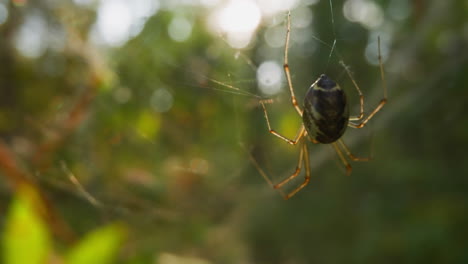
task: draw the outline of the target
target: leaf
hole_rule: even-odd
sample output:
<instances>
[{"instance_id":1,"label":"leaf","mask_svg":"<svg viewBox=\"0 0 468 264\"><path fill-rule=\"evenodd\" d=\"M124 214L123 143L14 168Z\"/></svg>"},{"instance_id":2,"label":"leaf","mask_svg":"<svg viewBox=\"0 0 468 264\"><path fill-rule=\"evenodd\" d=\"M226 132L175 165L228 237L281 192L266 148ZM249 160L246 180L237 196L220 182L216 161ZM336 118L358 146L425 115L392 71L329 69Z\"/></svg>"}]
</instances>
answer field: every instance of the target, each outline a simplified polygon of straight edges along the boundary
<instances>
[{"instance_id":1,"label":"leaf","mask_svg":"<svg viewBox=\"0 0 468 264\"><path fill-rule=\"evenodd\" d=\"M112 263L116 256L125 236L125 228L119 224L113 224L98 229L86 235L69 253L66 257L66 264L80 264L99 263L101 264Z\"/></svg>"},{"instance_id":2,"label":"leaf","mask_svg":"<svg viewBox=\"0 0 468 264\"><path fill-rule=\"evenodd\" d=\"M18 193L11 203L7 217L5 226L5 230L2 238L3 246L3 263L8 264L29 263L27 264L46 263L51 250L51 242L46 225L43 221L38 212L41 208L40 199L36 192L31 187L23 186L18 189Z\"/></svg>"}]
</instances>

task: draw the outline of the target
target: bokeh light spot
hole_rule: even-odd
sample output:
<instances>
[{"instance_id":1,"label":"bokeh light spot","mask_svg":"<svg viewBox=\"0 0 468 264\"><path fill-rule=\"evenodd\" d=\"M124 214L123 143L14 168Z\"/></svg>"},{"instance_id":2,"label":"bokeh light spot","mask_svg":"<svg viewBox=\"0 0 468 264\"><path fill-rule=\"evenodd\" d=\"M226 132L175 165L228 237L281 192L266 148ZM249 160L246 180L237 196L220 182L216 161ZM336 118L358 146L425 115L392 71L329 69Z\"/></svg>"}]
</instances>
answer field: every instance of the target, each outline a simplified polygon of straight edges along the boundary
<instances>
[{"instance_id":1,"label":"bokeh light spot","mask_svg":"<svg viewBox=\"0 0 468 264\"><path fill-rule=\"evenodd\" d=\"M277 48L281 47L285 45L286 29L285 27L271 27L266 30L264 34L264 38L269 47Z\"/></svg>"},{"instance_id":2,"label":"bokeh light spot","mask_svg":"<svg viewBox=\"0 0 468 264\"><path fill-rule=\"evenodd\" d=\"M32 14L29 16L27 16L23 24L20 28L15 37L15 47L23 56L31 58L37 58L43 54L47 48L46 44L47 30L47 26L46 22L42 16L38 14Z\"/></svg>"},{"instance_id":3,"label":"bokeh light spot","mask_svg":"<svg viewBox=\"0 0 468 264\"><path fill-rule=\"evenodd\" d=\"M153 93L150 99L150 103L152 108L157 112L166 112L171 109L174 100L172 95L167 89L163 88L157 88Z\"/></svg>"},{"instance_id":4,"label":"bokeh light spot","mask_svg":"<svg viewBox=\"0 0 468 264\"><path fill-rule=\"evenodd\" d=\"M8 10L3 3L0 3L0 25L6 22L8 18L9 12L8 14Z\"/></svg>"},{"instance_id":5,"label":"bokeh light spot","mask_svg":"<svg viewBox=\"0 0 468 264\"><path fill-rule=\"evenodd\" d=\"M365 0L347 0L343 6L343 13L346 18L347 19L352 22L357 22L369 29L373 29L376 28L382 24L384 20L384 15L382 9L376 3Z\"/></svg>"},{"instance_id":6,"label":"bokeh light spot","mask_svg":"<svg viewBox=\"0 0 468 264\"><path fill-rule=\"evenodd\" d=\"M271 95L278 93L281 89L282 77L282 69L278 63L274 61L264 61L260 66L257 71L257 81L259 88L264 94Z\"/></svg>"},{"instance_id":7,"label":"bokeh light spot","mask_svg":"<svg viewBox=\"0 0 468 264\"><path fill-rule=\"evenodd\" d=\"M92 33L92 38L96 43L117 47L126 43L129 39L138 35L142 30L148 18L157 12L159 8L159 1L143 0L135 0L131 1L119 0L105 0L100 2L100 4L97 10L97 20Z\"/></svg>"},{"instance_id":8,"label":"bokeh light spot","mask_svg":"<svg viewBox=\"0 0 468 264\"><path fill-rule=\"evenodd\" d=\"M131 99L132 95L132 93L130 89L126 87L120 87L116 89L113 94L114 98L115 99L117 103L123 104L127 102Z\"/></svg>"},{"instance_id":9,"label":"bokeh light spot","mask_svg":"<svg viewBox=\"0 0 468 264\"><path fill-rule=\"evenodd\" d=\"M192 25L190 21L183 17L174 17L170 23L168 27L168 33L172 40L179 42L182 42L186 40L190 37L192 30Z\"/></svg>"},{"instance_id":10,"label":"bokeh light spot","mask_svg":"<svg viewBox=\"0 0 468 264\"><path fill-rule=\"evenodd\" d=\"M379 65L378 52L379 52L378 47L378 42L377 38L373 38L375 41L370 42L366 47L365 50L365 57L369 64L374 65ZM389 52L389 48L387 42L383 40L386 38L381 38L380 52L381 52L382 59L382 63L383 63L387 60Z\"/></svg>"}]
</instances>

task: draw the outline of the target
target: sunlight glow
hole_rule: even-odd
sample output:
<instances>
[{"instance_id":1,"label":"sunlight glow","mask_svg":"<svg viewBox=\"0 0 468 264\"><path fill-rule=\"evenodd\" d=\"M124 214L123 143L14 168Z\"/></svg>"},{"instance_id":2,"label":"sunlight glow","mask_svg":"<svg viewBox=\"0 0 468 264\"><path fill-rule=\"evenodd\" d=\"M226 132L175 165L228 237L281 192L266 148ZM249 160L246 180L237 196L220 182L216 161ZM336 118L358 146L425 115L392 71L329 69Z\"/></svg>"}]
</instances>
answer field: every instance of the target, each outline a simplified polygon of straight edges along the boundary
<instances>
[{"instance_id":1,"label":"sunlight glow","mask_svg":"<svg viewBox=\"0 0 468 264\"><path fill-rule=\"evenodd\" d=\"M238 33L250 32L255 29L258 25L260 21L260 11L257 5L253 1L245 0L238 1L231 1L225 8L221 10L220 17L220 26L224 31L229 32L240 32Z\"/></svg>"},{"instance_id":2,"label":"sunlight glow","mask_svg":"<svg viewBox=\"0 0 468 264\"><path fill-rule=\"evenodd\" d=\"M300 4L300 0L226 0L225 4L218 5L211 15L207 18L207 27L215 34L222 34L226 36L226 41L231 47L240 49L248 46L252 41L255 31L258 27L263 17L273 17L278 14L294 9ZM299 16L303 19L297 21L299 27L312 23L310 17ZM220 0L200 0L204 2L223 2ZM319 0L310 0L306 3L313 4ZM298 12L307 16L311 11ZM274 33L269 37L276 38Z\"/></svg>"},{"instance_id":3,"label":"sunlight glow","mask_svg":"<svg viewBox=\"0 0 468 264\"><path fill-rule=\"evenodd\" d=\"M123 1L113 1L104 1L98 10L98 14L97 25L99 32L105 42L113 46L120 46L128 39L130 31L131 21L131 14L126 5Z\"/></svg>"},{"instance_id":4,"label":"sunlight glow","mask_svg":"<svg viewBox=\"0 0 468 264\"><path fill-rule=\"evenodd\" d=\"M284 12L285 11L294 9L299 3L299 0L257 0L258 4L263 14L267 16L270 16L280 12Z\"/></svg>"},{"instance_id":5,"label":"sunlight glow","mask_svg":"<svg viewBox=\"0 0 468 264\"><path fill-rule=\"evenodd\" d=\"M208 24L213 27L213 29L216 33L220 31L227 34L227 42L233 47L238 48L242 48L248 45L252 37L253 33L259 25L261 18L261 13L257 4L251 0L232 0L223 7L215 12L214 16L210 19Z\"/></svg>"},{"instance_id":6,"label":"sunlight glow","mask_svg":"<svg viewBox=\"0 0 468 264\"><path fill-rule=\"evenodd\" d=\"M120 46L126 43L131 38L139 34L143 28L146 21L149 17L156 13L159 8L159 2L150 0L135 0L131 1L119 0L101 0L100 4L97 10L97 20L92 34L93 38L96 42L112 46Z\"/></svg>"}]
</instances>

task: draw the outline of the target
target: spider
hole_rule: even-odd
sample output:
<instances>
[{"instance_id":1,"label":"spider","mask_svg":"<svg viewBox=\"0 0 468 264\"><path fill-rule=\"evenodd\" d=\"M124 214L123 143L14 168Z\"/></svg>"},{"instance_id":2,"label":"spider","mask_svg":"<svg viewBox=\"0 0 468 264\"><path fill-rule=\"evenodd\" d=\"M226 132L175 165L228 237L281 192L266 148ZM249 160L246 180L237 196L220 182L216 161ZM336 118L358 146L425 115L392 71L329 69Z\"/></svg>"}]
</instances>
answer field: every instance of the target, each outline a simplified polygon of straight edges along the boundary
<instances>
[{"instance_id":1,"label":"spider","mask_svg":"<svg viewBox=\"0 0 468 264\"><path fill-rule=\"evenodd\" d=\"M380 50L380 37L378 37L378 56L380 72L384 95L379 104L365 118L364 113L364 96L349 70L345 65L341 62L359 95L360 101L360 114L357 116L350 116L346 94L334 80L323 74L311 85L306 94L302 110L298 103L293 88L288 61L288 50L291 27L291 16L289 11L287 17L287 28L284 55L284 70L291 96L291 103L297 112L302 118L302 123L296 136L293 140L286 137L272 129L264 102L260 102L262 106L266 122L270 133L292 145L296 145L301 142L301 148L298 163L294 172L289 177L274 185L263 170L259 170L262 175L273 188L278 190L285 200L289 199L306 186L310 180L310 173L309 154L306 142L302 139L307 138L312 142L316 144L331 144L346 169L347 175L351 174L352 168L350 164L343 153L343 150L349 158L354 161L368 161L370 158L362 158L354 156L341 138L348 126L354 128L363 128L375 114L380 111L387 102L387 90L385 82L384 73ZM301 184L286 195L281 189L285 184L298 176L302 169L302 164L304 164L305 170L305 178L302 184Z\"/></svg>"}]
</instances>

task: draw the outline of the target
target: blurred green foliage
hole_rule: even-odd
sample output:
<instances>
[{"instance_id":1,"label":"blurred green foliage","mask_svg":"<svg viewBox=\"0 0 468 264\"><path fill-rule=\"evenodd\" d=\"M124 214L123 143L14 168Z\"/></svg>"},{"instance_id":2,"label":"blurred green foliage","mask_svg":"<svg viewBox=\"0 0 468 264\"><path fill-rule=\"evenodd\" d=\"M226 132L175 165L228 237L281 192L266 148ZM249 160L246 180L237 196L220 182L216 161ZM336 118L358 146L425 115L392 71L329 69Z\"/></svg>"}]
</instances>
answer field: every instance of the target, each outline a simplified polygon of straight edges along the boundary
<instances>
[{"instance_id":1,"label":"blurred green foliage","mask_svg":"<svg viewBox=\"0 0 468 264\"><path fill-rule=\"evenodd\" d=\"M257 88L255 67L267 59L282 64L284 47L269 47L265 36L271 27L284 31L285 14L281 13L260 25L253 43L240 51L230 47L224 37L207 31L207 18L212 9L198 5L171 4L161 0L161 9L147 19L141 32L120 46L110 47L93 42L93 26L98 16L98 0L86 6L70 1L1 1L9 15L0 28L0 141L11 150L11 158L20 165L12 168L0 150L0 216L0 222L5 263L37 263L52 252L71 263L112 263L113 259L119 263L462 263L468 262L468 188L467 169L468 124L467 113L468 26L466 1L408 1L402 0L372 1L382 9L384 21L380 29L370 29L343 17L343 1L333 1L334 20L332 24L329 1L323 1L303 1L292 12L292 20L303 9L311 10L312 24L304 29L292 29L292 38L303 37L305 41L292 41L289 61L296 95L301 102L308 86L323 72L331 76L349 93L352 114L358 112L358 97L339 62L349 66L365 95L366 111L373 109L382 95L381 80L378 67L367 62L364 55L381 34L389 102L363 130L348 130L344 138L357 156L373 155L373 161L353 164L353 173L348 178L331 147L310 144L312 175L311 183L291 200L285 201L266 183L250 159L250 154L276 182L294 172L300 150L268 134L259 99L268 99ZM39 14L46 21L48 39L63 33L63 48L48 47L37 57L25 56L18 47L17 36L25 22ZM58 227L32 210L14 182L20 169L35 189L47 198L44 203L68 226L78 244L73 246L61 236ZM284 81L282 91L271 97L273 103L267 104L273 127L289 137L294 137L301 121L290 104L287 87ZM173 18L183 16L192 24L190 37L181 43L169 37L168 28ZM17 227L21 224L30 235L18 241ZM330 46L336 38L335 52L330 55ZM301 177L285 189L301 184ZM22 254L26 246L30 255ZM408 10L409 16L398 16Z\"/></svg>"},{"instance_id":2,"label":"blurred green foliage","mask_svg":"<svg viewBox=\"0 0 468 264\"><path fill-rule=\"evenodd\" d=\"M53 245L50 234L45 222L41 219L41 214L44 214L44 206L40 201L38 194L29 186L24 185L18 188L17 196L12 202L6 220L4 234L2 240L2 249L3 259L2 263L9 264L28 263L35 264L60 262L70 264L93 263L113 263L117 256L118 250L122 244L124 233L123 227L116 224L102 227L89 234L70 250L63 259L57 252L54 252Z\"/></svg>"},{"instance_id":3,"label":"blurred green foliage","mask_svg":"<svg viewBox=\"0 0 468 264\"><path fill-rule=\"evenodd\" d=\"M3 249L3 263L45 263L50 253L51 243L47 228L39 215L37 206L34 202L37 198L33 190L25 188L19 191L18 196L12 202L7 219L2 241Z\"/></svg>"}]
</instances>

